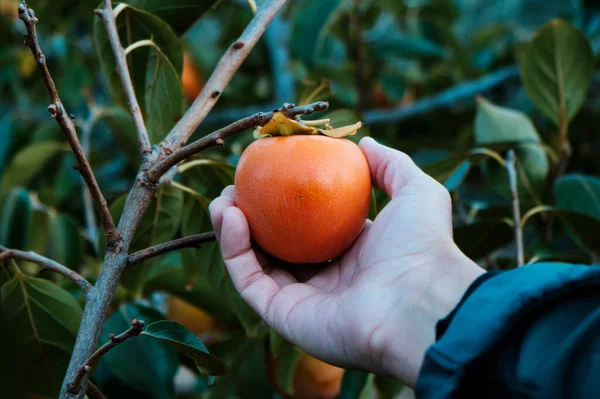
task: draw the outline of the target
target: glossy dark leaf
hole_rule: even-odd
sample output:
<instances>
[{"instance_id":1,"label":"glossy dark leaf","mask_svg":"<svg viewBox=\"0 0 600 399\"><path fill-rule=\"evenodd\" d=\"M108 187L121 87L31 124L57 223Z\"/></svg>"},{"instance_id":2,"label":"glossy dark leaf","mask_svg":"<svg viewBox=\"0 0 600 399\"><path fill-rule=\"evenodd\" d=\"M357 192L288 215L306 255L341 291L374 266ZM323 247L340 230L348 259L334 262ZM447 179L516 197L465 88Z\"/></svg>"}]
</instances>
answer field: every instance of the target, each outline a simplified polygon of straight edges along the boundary
<instances>
[{"instance_id":1,"label":"glossy dark leaf","mask_svg":"<svg viewBox=\"0 0 600 399\"><path fill-rule=\"evenodd\" d=\"M31 391L54 397L58 395L79 327L82 313L80 306L72 296L48 280L30 277L17 272L12 280L5 282L1 289L1 316L3 329L10 335L13 348L18 355L14 359L13 365L20 381L26 381Z\"/></svg>"},{"instance_id":2,"label":"glossy dark leaf","mask_svg":"<svg viewBox=\"0 0 600 399\"><path fill-rule=\"evenodd\" d=\"M31 238L33 225L33 213L31 200L29 192L22 188L18 188L10 191L4 200L0 217L0 244L12 249L19 249L23 250L27 249Z\"/></svg>"},{"instance_id":3,"label":"glossy dark leaf","mask_svg":"<svg viewBox=\"0 0 600 399\"><path fill-rule=\"evenodd\" d=\"M365 399L370 398L371 391L373 387L373 375L362 371L346 370L342 382L340 394L340 399Z\"/></svg>"},{"instance_id":4,"label":"glossy dark leaf","mask_svg":"<svg viewBox=\"0 0 600 399\"><path fill-rule=\"evenodd\" d=\"M34 143L20 150L13 158L6 168L0 187L0 197L4 195L8 190L14 187L27 185L32 178L42 171L47 164L63 150L67 149L66 145L62 143L53 141L43 141Z\"/></svg>"},{"instance_id":5,"label":"glossy dark leaf","mask_svg":"<svg viewBox=\"0 0 600 399\"><path fill-rule=\"evenodd\" d=\"M49 243L50 257L54 260L74 270L80 270L83 252L83 240L77 222L70 217L65 215L52 213L49 217L49 226L48 224L50 242Z\"/></svg>"},{"instance_id":6,"label":"glossy dark leaf","mask_svg":"<svg viewBox=\"0 0 600 399\"><path fill-rule=\"evenodd\" d=\"M145 328L142 335L160 340L169 343L189 357L194 360L199 370L204 375L208 377L221 375L227 373L229 368L226 364L217 358L209 354L208 350L199 338L180 324L171 321L163 320L152 323ZM209 380L210 383L214 382L214 378Z\"/></svg>"},{"instance_id":7,"label":"glossy dark leaf","mask_svg":"<svg viewBox=\"0 0 600 399\"><path fill-rule=\"evenodd\" d=\"M133 0L128 3L134 6L144 10L157 16L171 25L175 32L179 35L185 32L188 28L208 11L219 3L220 0L173 0L169 1L159 0Z\"/></svg>"},{"instance_id":8,"label":"glossy dark leaf","mask_svg":"<svg viewBox=\"0 0 600 399\"><path fill-rule=\"evenodd\" d=\"M332 22L336 17L336 11L341 4L340 0L323 1L317 0L309 0L298 3L294 10L293 15L291 43L291 47L296 55L303 61L307 63L312 63L319 59L328 35L327 34Z\"/></svg>"},{"instance_id":9,"label":"glossy dark leaf","mask_svg":"<svg viewBox=\"0 0 600 399\"><path fill-rule=\"evenodd\" d=\"M277 365L275 378L278 388L286 394L291 395L294 393L294 377L296 369L296 366L302 354L301 350L296 347L290 345L290 347L278 355L277 360Z\"/></svg>"},{"instance_id":10,"label":"glossy dark leaf","mask_svg":"<svg viewBox=\"0 0 600 399\"><path fill-rule=\"evenodd\" d=\"M167 343L143 335L131 338L117 346L107 353L101 360L108 368L113 375L119 378L122 382L152 399L161 399L173 397L173 380L179 364L179 357L176 349ZM107 341L109 333L118 334L126 330L131 326L131 322L134 318L144 321L147 326L164 318L161 314L152 309L136 305L129 304L121 306L111 314L104 326L101 337L101 345Z\"/></svg>"},{"instance_id":11,"label":"glossy dark leaf","mask_svg":"<svg viewBox=\"0 0 600 399\"><path fill-rule=\"evenodd\" d=\"M393 399L398 398L399 394L403 390L405 386L398 380L393 378L376 375L374 379L374 384L376 388L379 399Z\"/></svg>"},{"instance_id":12,"label":"glossy dark leaf","mask_svg":"<svg viewBox=\"0 0 600 399\"><path fill-rule=\"evenodd\" d=\"M600 178L578 174L570 174L564 176L556 181L554 185L554 194L557 208L562 210L575 211L585 214L600 220Z\"/></svg>"},{"instance_id":13,"label":"glossy dark leaf","mask_svg":"<svg viewBox=\"0 0 600 399\"><path fill-rule=\"evenodd\" d=\"M156 16L123 3L114 9L118 11L117 20L122 43L125 48L143 40L151 40L153 45L149 44L133 49L128 57L128 63L138 101L147 124L152 143L156 143L167 134L169 130L183 113L183 96L179 79L183 61L181 44L176 34L168 24ZM124 108L127 104L120 81L116 72L115 59L102 22L97 18L94 25L94 38L103 73L107 81L114 100Z\"/></svg>"},{"instance_id":14,"label":"glossy dark leaf","mask_svg":"<svg viewBox=\"0 0 600 399\"><path fill-rule=\"evenodd\" d=\"M580 30L564 20L554 19L545 25L536 35L530 44L521 61L521 75L524 86L529 96L537 108L560 128L562 123L568 123L583 105L593 73L594 57L589 40Z\"/></svg>"},{"instance_id":15,"label":"glossy dark leaf","mask_svg":"<svg viewBox=\"0 0 600 399\"><path fill-rule=\"evenodd\" d=\"M472 259L476 260L488 254L492 251L508 244L514 239L514 234L512 226L503 221L482 221L475 223L459 227L454 229L454 239L459 248L468 256Z\"/></svg>"}]
</instances>

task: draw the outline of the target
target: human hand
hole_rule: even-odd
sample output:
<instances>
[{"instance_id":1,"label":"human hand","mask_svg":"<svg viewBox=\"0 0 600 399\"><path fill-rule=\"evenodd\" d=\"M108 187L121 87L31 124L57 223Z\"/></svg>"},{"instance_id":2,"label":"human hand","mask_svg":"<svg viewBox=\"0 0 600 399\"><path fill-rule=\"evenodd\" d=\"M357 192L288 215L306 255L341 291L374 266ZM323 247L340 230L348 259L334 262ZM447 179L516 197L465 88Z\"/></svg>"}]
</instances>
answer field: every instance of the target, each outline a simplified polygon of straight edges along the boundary
<instances>
[{"instance_id":1,"label":"human hand","mask_svg":"<svg viewBox=\"0 0 600 399\"><path fill-rule=\"evenodd\" d=\"M307 352L330 363L349 368L356 368L394 376L409 385L414 386L426 350L435 341L435 324L455 307L466 289L483 271L457 248L452 239L451 206L449 194L445 188L418 168L407 155L378 144L368 137L359 143L368 161L374 184L390 196L391 200L373 222L367 220L359 238L345 254L320 268L317 273L305 280L292 271L310 266L285 267L281 262L267 256L251 244L249 227L244 215L235 205L235 187L229 186L210 205L211 218L227 269L239 293L267 323L285 338Z\"/></svg>"}]
</instances>

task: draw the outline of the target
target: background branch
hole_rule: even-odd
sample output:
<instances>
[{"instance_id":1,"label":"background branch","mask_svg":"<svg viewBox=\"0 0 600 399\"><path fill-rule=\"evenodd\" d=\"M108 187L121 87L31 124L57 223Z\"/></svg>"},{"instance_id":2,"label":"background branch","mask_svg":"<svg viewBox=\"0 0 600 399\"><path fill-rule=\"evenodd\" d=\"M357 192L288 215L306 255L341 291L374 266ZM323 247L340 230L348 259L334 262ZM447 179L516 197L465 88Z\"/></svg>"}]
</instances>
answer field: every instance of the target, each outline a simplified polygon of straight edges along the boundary
<instances>
[{"instance_id":1,"label":"background branch","mask_svg":"<svg viewBox=\"0 0 600 399\"><path fill-rule=\"evenodd\" d=\"M203 243L215 241L216 237L214 232L208 232L206 233L198 234L181 238L147 248L134 253L128 257L127 262L129 267L133 266L150 258L183 248L198 247Z\"/></svg>"},{"instance_id":2,"label":"background branch","mask_svg":"<svg viewBox=\"0 0 600 399\"><path fill-rule=\"evenodd\" d=\"M92 285L84 278L76 272L50 259L37 254L33 252L27 252L19 250L11 249L1 246L0 247L0 263L10 258L27 261L40 265L45 270L49 270L65 276L71 280L81 288L84 294L88 294L92 288Z\"/></svg>"},{"instance_id":3,"label":"background branch","mask_svg":"<svg viewBox=\"0 0 600 399\"><path fill-rule=\"evenodd\" d=\"M362 115L362 120L367 124L399 123L420 115L426 114L439 109L455 106L462 101L471 100L478 94L485 92L497 86L519 77L519 70L517 66L504 67L477 79L460 83L439 93L434 96L416 101L409 106L404 106L396 108L367 110ZM232 108L214 111L206 119L206 123L215 124L224 124L242 118L247 115L258 112L262 109L276 108L278 104L266 105L260 107Z\"/></svg>"},{"instance_id":4,"label":"background branch","mask_svg":"<svg viewBox=\"0 0 600 399\"><path fill-rule=\"evenodd\" d=\"M517 252L517 266L520 266L524 264L524 257L523 236L518 192L517 179L517 175L515 165L515 153L512 149L507 152L506 161L506 168L507 170L512 202L513 219L515 239Z\"/></svg>"},{"instance_id":5,"label":"background branch","mask_svg":"<svg viewBox=\"0 0 600 399\"><path fill-rule=\"evenodd\" d=\"M125 51L120 41L116 24L114 13L112 7L111 0L104 0L104 9L100 9L96 10L96 14L100 17L105 27L111 47L115 56L117 73L120 79L136 129L138 138L138 142L141 154L149 153L151 145L139 104L136 97L128 67Z\"/></svg>"},{"instance_id":6,"label":"background branch","mask_svg":"<svg viewBox=\"0 0 600 399\"><path fill-rule=\"evenodd\" d=\"M78 393L84 377L90 373L93 367L103 355L122 342L132 337L140 335L144 327L144 322L133 318L131 327L129 329L117 336L111 333L109 336L109 341L92 354L92 355L79 370L72 383L69 384L68 390L72 393Z\"/></svg>"},{"instance_id":7,"label":"background branch","mask_svg":"<svg viewBox=\"0 0 600 399\"><path fill-rule=\"evenodd\" d=\"M25 43L30 49L42 74L43 79L46 85L51 104L47 107L52 116L58 123L67 139L77 161L77 169L88 187L96 205L97 209L101 215L103 225L106 236L107 248L113 248L119 245L120 236L117 231L106 201L97 182L90 165L79 141L73 121L67 114L59 96L57 90L46 63L45 57L40 47L35 27L38 20L35 16L33 10L26 7L25 3L20 3L18 9L19 17L23 22L26 28L27 32L24 36Z\"/></svg>"},{"instance_id":8,"label":"background branch","mask_svg":"<svg viewBox=\"0 0 600 399\"><path fill-rule=\"evenodd\" d=\"M260 7L253 18L237 41L232 44L219 61L214 71L206 83L201 92L188 110L172 129L162 144L167 152L172 151L184 145L195 130L211 110L225 88L266 29L271 21L287 0L272 0Z\"/></svg>"},{"instance_id":9,"label":"background branch","mask_svg":"<svg viewBox=\"0 0 600 399\"><path fill-rule=\"evenodd\" d=\"M91 399L108 399L100 390L95 384L90 381L88 381L87 386L87 396Z\"/></svg>"},{"instance_id":10,"label":"background branch","mask_svg":"<svg viewBox=\"0 0 600 399\"><path fill-rule=\"evenodd\" d=\"M180 149L157 164L148 171L148 178L150 182L156 183L164 173L181 161L210 147L217 145L223 145L224 139L238 132L251 128L262 126L273 118L274 111L269 112L259 112L253 115L248 116L218 130ZM279 110L292 120L297 115L306 115L316 111L326 110L328 107L328 102L317 102L303 106L296 106L293 104L285 104Z\"/></svg>"}]
</instances>

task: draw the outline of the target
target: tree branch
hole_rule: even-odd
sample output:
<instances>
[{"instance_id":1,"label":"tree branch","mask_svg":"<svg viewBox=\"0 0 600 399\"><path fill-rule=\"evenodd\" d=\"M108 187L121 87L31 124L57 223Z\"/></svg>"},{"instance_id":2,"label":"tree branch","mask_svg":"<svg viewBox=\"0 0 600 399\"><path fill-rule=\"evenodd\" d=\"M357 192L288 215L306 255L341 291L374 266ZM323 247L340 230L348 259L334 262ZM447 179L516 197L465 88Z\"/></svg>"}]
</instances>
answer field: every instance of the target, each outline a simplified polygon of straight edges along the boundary
<instances>
[{"instance_id":1,"label":"tree branch","mask_svg":"<svg viewBox=\"0 0 600 399\"><path fill-rule=\"evenodd\" d=\"M140 107L136 97L128 67L125 51L120 41L116 24L114 13L112 7L111 0L104 0L104 9L97 9L96 13L101 19L105 27L113 52L115 56L117 73L120 79L137 132L139 148L142 155L149 152L151 145Z\"/></svg>"},{"instance_id":2,"label":"tree branch","mask_svg":"<svg viewBox=\"0 0 600 399\"><path fill-rule=\"evenodd\" d=\"M26 28L27 32L24 36L25 43L30 49L38 65L47 88L51 104L48 106L48 110L52 116L59 124L70 146L77 161L77 169L88 187L94 199L96 207L101 216L104 229L106 236L107 248L111 249L118 246L121 238L117 231L106 201L102 193L79 141L74 123L68 115L62 103L54 83L47 66L45 57L40 47L35 27L38 20L35 16L33 10L26 7L25 3L21 3L18 8L19 12L19 17L23 22Z\"/></svg>"},{"instance_id":3,"label":"tree branch","mask_svg":"<svg viewBox=\"0 0 600 399\"><path fill-rule=\"evenodd\" d=\"M477 95L489 90L508 81L519 77L518 66L509 66L498 70L475 80L463 82L438 93L434 96L416 101L409 106L389 109L376 109L364 111L362 119L367 125L403 122L417 116L429 113L436 110L457 105L462 101L473 99ZM260 107L236 108L229 108L212 112L206 119L206 123L215 124L221 124L228 123L260 110L277 107L278 104L266 105Z\"/></svg>"},{"instance_id":4,"label":"tree branch","mask_svg":"<svg viewBox=\"0 0 600 399\"><path fill-rule=\"evenodd\" d=\"M209 232L185 237L160 244L136 252L128 257L127 262L129 268L150 258L154 257L173 251L184 248L195 247L200 247L202 243L210 242L216 240L215 232Z\"/></svg>"},{"instance_id":5,"label":"tree branch","mask_svg":"<svg viewBox=\"0 0 600 399\"><path fill-rule=\"evenodd\" d=\"M260 7L253 18L237 41L232 44L219 61L213 73L196 99L188 110L173 128L161 144L167 152L172 151L184 145L212 108L231 79L264 32L271 21L287 0L271 0Z\"/></svg>"},{"instance_id":6,"label":"tree branch","mask_svg":"<svg viewBox=\"0 0 600 399\"><path fill-rule=\"evenodd\" d=\"M108 399L95 384L88 380L87 385L87 396L91 399Z\"/></svg>"},{"instance_id":7,"label":"tree branch","mask_svg":"<svg viewBox=\"0 0 600 399\"><path fill-rule=\"evenodd\" d=\"M132 337L138 336L142 333L144 326L144 322L140 320L134 319L132 321L132 325L129 329L117 336L111 333L109 336L109 341L92 354L92 355L79 370L72 383L69 384L68 391L72 393L78 393L84 377L91 371L93 367L103 355L122 342Z\"/></svg>"},{"instance_id":8,"label":"tree branch","mask_svg":"<svg viewBox=\"0 0 600 399\"><path fill-rule=\"evenodd\" d=\"M513 149L508 151L506 158L506 165L512 201L513 219L515 239L517 251L517 266L520 266L524 264L524 258L523 235L521 221L517 181L517 175L515 165L515 154Z\"/></svg>"},{"instance_id":9,"label":"tree branch","mask_svg":"<svg viewBox=\"0 0 600 399\"><path fill-rule=\"evenodd\" d=\"M76 272L50 259L37 254L33 252L28 252L7 248L0 245L0 262L3 262L10 258L27 261L40 265L43 269L52 271L67 277L80 287L86 296L92 288L92 285L84 278Z\"/></svg>"},{"instance_id":10,"label":"tree branch","mask_svg":"<svg viewBox=\"0 0 600 399\"><path fill-rule=\"evenodd\" d=\"M156 183L164 173L181 161L210 147L217 145L223 145L225 139L234 134L241 131L263 125L272 119L274 111L268 112L259 112L239 120L208 135L182 148L158 163L148 171L148 180L152 183ZM298 115L306 115L316 111L326 110L328 107L328 102L318 102L303 106L296 106L293 104L284 104L279 110L291 119Z\"/></svg>"}]
</instances>

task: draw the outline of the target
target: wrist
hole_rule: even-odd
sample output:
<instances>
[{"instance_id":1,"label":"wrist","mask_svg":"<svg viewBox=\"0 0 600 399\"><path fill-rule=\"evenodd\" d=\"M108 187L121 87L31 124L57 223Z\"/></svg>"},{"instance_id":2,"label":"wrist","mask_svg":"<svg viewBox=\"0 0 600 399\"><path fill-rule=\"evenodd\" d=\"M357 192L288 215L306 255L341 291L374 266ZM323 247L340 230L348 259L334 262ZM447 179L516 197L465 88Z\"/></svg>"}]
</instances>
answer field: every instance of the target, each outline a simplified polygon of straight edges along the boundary
<instances>
[{"instance_id":1,"label":"wrist","mask_svg":"<svg viewBox=\"0 0 600 399\"><path fill-rule=\"evenodd\" d=\"M410 326L402 326L394 331L397 345L390 345L390 353L383 360L383 366L387 373L392 375L411 386L415 384L427 350L435 343L436 326L437 322L447 316L458 304L470 285L485 271L466 256L452 243L449 249L438 256L434 261L420 267L420 273L413 282L414 294L410 299L414 302L409 306L405 307L406 314L404 318ZM398 340L398 334L403 334L404 339Z\"/></svg>"}]
</instances>

